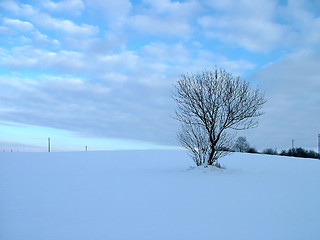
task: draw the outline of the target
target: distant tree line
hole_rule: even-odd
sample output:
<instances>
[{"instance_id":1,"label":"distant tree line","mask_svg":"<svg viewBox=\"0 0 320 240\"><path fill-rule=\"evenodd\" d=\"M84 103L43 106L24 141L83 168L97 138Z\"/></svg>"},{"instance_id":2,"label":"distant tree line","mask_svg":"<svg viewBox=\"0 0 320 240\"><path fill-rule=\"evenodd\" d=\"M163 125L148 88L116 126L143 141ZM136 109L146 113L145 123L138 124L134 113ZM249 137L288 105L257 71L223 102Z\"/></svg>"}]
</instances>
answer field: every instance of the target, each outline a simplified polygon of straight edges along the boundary
<instances>
[{"instance_id":1,"label":"distant tree line","mask_svg":"<svg viewBox=\"0 0 320 240\"><path fill-rule=\"evenodd\" d=\"M280 154L281 155L288 156L292 156L306 158L319 158L319 154L312 150L306 150L300 147L298 148L294 148L287 150L289 151L282 150Z\"/></svg>"},{"instance_id":2,"label":"distant tree line","mask_svg":"<svg viewBox=\"0 0 320 240\"><path fill-rule=\"evenodd\" d=\"M320 158L319 154L312 150L307 150L300 147L298 148L292 148L288 150L282 150L279 154L276 149L268 148L262 151L263 152L258 152L255 148L251 147L249 143L247 142L246 138L241 136L237 140L233 148L231 151L239 152L254 153L259 153L271 155L275 155L288 156L304 158L311 158L318 159Z\"/></svg>"}]
</instances>

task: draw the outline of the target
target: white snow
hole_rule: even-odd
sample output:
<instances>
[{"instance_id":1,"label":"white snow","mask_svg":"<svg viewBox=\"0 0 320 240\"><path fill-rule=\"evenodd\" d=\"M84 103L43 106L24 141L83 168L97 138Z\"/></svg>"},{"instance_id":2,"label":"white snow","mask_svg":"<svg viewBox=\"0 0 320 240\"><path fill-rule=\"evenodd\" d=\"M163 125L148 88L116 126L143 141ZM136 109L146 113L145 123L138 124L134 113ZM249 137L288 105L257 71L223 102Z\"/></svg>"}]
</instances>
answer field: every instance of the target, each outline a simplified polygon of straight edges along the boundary
<instances>
[{"instance_id":1,"label":"white snow","mask_svg":"<svg viewBox=\"0 0 320 240\"><path fill-rule=\"evenodd\" d=\"M219 160L226 169L206 168L201 167L191 168L194 164L185 151L121 151L50 153L0 153L0 240L7 240L207 240L218 239L271 240L320 239L320 161L316 160L264 155L235 153Z\"/></svg>"}]
</instances>

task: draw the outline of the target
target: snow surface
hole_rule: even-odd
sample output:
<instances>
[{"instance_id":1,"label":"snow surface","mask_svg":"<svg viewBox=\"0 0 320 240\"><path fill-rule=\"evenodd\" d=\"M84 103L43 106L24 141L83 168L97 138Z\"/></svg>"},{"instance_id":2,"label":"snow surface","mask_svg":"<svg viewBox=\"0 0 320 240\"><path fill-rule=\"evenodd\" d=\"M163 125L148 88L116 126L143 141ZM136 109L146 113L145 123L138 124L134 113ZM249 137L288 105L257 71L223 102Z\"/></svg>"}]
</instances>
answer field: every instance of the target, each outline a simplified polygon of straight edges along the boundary
<instances>
[{"instance_id":1,"label":"snow surface","mask_svg":"<svg viewBox=\"0 0 320 240\"><path fill-rule=\"evenodd\" d=\"M206 168L201 167L189 168L194 165L185 151L117 151L95 152L41 153L0 153L0 240L7 240L172 240L242 239L246 240L295 239L320 239L320 161L316 160L264 155L235 153L219 160L226 169Z\"/></svg>"}]
</instances>

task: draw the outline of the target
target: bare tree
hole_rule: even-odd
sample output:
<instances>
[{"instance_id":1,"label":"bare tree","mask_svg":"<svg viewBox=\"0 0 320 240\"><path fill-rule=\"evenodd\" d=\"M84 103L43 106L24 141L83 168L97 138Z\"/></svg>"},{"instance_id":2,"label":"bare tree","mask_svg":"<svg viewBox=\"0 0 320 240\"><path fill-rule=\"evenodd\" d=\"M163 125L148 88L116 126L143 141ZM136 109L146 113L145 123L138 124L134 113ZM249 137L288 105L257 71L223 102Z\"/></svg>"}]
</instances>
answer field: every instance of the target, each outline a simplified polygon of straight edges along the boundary
<instances>
[{"instance_id":1,"label":"bare tree","mask_svg":"<svg viewBox=\"0 0 320 240\"><path fill-rule=\"evenodd\" d=\"M228 73L224 70L215 68L213 71L207 71L197 74L191 74L181 75L175 86L175 91L172 98L177 102L176 119L181 122L181 130L177 135L183 147L189 150L193 159L198 166L204 164L213 165L217 159L229 153L226 150L234 146L233 142L234 132L231 130L242 130L255 127L258 123L257 117L263 114L260 110L265 102L264 96L260 93L258 89L251 89L248 83Z\"/></svg>"},{"instance_id":2,"label":"bare tree","mask_svg":"<svg viewBox=\"0 0 320 240\"><path fill-rule=\"evenodd\" d=\"M236 151L243 152L247 152L249 150L250 146L246 139L246 137L240 136L236 141L234 146L234 150Z\"/></svg>"}]
</instances>

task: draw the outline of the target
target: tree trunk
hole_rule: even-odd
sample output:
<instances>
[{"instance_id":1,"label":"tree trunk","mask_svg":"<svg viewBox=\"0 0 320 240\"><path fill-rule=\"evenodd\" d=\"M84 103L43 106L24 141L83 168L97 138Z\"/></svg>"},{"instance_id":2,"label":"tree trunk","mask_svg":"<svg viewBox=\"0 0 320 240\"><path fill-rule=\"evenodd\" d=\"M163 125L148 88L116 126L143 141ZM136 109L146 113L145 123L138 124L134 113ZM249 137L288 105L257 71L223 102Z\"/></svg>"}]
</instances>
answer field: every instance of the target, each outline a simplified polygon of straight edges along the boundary
<instances>
[{"instance_id":1,"label":"tree trunk","mask_svg":"<svg viewBox=\"0 0 320 240\"><path fill-rule=\"evenodd\" d=\"M214 157L213 159L215 151L215 147L213 146L212 145L211 149L208 161L208 165L213 165L214 161Z\"/></svg>"}]
</instances>

